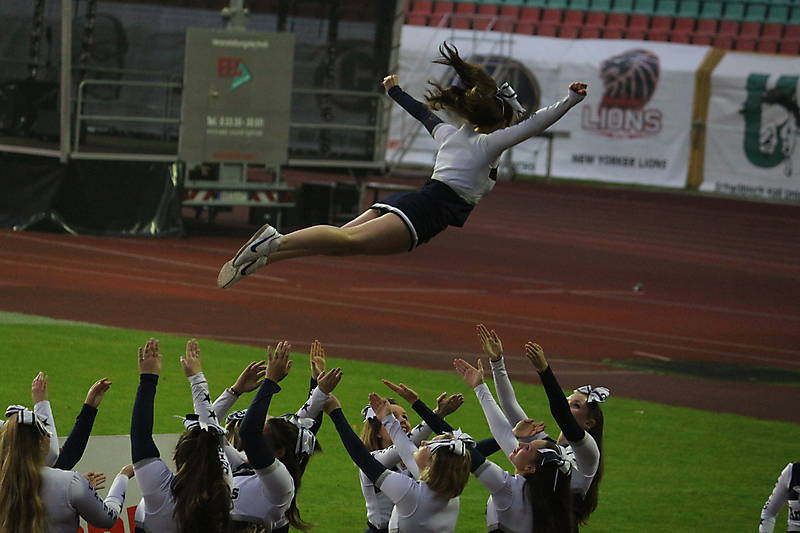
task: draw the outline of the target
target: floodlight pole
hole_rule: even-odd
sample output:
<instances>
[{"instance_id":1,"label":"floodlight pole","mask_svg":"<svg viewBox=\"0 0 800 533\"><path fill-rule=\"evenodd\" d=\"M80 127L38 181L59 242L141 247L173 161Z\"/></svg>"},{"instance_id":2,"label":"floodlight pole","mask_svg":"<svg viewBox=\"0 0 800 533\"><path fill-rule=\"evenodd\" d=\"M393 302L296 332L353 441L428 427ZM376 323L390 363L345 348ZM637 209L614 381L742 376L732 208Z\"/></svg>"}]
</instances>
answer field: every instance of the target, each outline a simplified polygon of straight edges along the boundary
<instances>
[{"instance_id":1,"label":"floodlight pole","mask_svg":"<svg viewBox=\"0 0 800 533\"><path fill-rule=\"evenodd\" d=\"M250 13L248 9L244 7L244 0L230 0L230 5L222 9L221 15L225 24L225 30L242 31L246 31L246 27L247 19Z\"/></svg>"},{"instance_id":2,"label":"floodlight pole","mask_svg":"<svg viewBox=\"0 0 800 533\"><path fill-rule=\"evenodd\" d=\"M71 88L72 41L73 0L61 0L61 47L60 70L60 141L59 145L60 161L65 164L68 160L71 141L70 134Z\"/></svg>"}]
</instances>

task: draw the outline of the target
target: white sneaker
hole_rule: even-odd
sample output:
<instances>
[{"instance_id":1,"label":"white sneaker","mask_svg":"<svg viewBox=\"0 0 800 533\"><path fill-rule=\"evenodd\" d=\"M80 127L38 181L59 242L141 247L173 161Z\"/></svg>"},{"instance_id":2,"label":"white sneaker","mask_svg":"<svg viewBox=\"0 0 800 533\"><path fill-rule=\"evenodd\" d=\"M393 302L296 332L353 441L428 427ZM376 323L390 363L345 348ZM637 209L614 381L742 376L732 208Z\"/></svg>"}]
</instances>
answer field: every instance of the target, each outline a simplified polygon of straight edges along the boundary
<instances>
[{"instance_id":1,"label":"white sneaker","mask_svg":"<svg viewBox=\"0 0 800 533\"><path fill-rule=\"evenodd\" d=\"M268 224L265 224L255 233L245 245L241 247L234 257L232 261L233 266L238 267L256 260L260 257L265 257L279 245L279 239L283 236L276 229Z\"/></svg>"},{"instance_id":2,"label":"white sneaker","mask_svg":"<svg viewBox=\"0 0 800 533\"><path fill-rule=\"evenodd\" d=\"M258 258L239 267L234 266L232 261L225 262L218 275L217 284L219 288L228 288L242 279L243 277L251 275L262 268L267 264L267 257L258 257Z\"/></svg>"}]
</instances>

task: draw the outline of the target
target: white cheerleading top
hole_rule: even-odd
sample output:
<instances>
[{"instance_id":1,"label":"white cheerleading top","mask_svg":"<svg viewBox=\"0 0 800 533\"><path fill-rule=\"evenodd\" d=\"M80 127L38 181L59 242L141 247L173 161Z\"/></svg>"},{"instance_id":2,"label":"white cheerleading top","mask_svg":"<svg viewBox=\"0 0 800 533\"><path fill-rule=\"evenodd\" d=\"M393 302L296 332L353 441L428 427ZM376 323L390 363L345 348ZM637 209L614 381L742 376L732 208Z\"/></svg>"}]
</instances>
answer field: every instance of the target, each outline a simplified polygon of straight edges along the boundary
<instances>
[{"instance_id":1,"label":"white cheerleading top","mask_svg":"<svg viewBox=\"0 0 800 533\"><path fill-rule=\"evenodd\" d=\"M105 500L101 500L88 481L77 472L60 470L43 466L42 471L42 484L40 491L46 515L46 532L51 533L75 533L79 526L79 517L83 518L91 525L104 529L110 529L116 522L123 507L128 478L124 475L116 476Z\"/></svg>"},{"instance_id":2,"label":"white cheerleading top","mask_svg":"<svg viewBox=\"0 0 800 533\"><path fill-rule=\"evenodd\" d=\"M503 151L530 138L540 134L558 120L570 109L585 97L571 90L568 95L550 106L539 110L527 119L513 126L503 128L488 134L477 133L469 123L459 127L444 122L435 126L431 133L440 146L436 156L432 178L446 184L468 203L474 205L495 186L495 180L489 177L492 169L497 167L499 158Z\"/></svg>"}]
</instances>

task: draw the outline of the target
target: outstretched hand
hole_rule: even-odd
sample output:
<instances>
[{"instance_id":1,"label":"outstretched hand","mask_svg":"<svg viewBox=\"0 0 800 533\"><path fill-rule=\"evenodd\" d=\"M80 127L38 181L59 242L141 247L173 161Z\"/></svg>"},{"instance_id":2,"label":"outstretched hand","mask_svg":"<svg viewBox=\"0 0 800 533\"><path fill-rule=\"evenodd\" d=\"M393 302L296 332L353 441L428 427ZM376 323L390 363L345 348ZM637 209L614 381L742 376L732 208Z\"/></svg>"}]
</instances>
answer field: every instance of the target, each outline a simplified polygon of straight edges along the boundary
<instances>
[{"instance_id":1,"label":"outstretched hand","mask_svg":"<svg viewBox=\"0 0 800 533\"><path fill-rule=\"evenodd\" d=\"M138 349L138 366L140 374L152 374L159 375L161 370L162 358L159 349L159 341L151 337L146 343L144 347Z\"/></svg>"},{"instance_id":2,"label":"outstretched hand","mask_svg":"<svg viewBox=\"0 0 800 533\"><path fill-rule=\"evenodd\" d=\"M381 83L387 92L393 87L399 85L399 78L396 74L392 74L385 77Z\"/></svg>"},{"instance_id":3,"label":"outstretched hand","mask_svg":"<svg viewBox=\"0 0 800 533\"><path fill-rule=\"evenodd\" d=\"M503 349L501 341L494 330L489 330L482 324L477 324L477 330L483 351L492 361L499 361L503 356Z\"/></svg>"},{"instance_id":4,"label":"outstretched hand","mask_svg":"<svg viewBox=\"0 0 800 533\"><path fill-rule=\"evenodd\" d=\"M272 347L267 347L268 361L268 365L266 373L266 377L272 381L277 383L283 379L288 375L292 365L292 361L288 357L288 353L291 347L288 341L281 341L276 346L273 354Z\"/></svg>"},{"instance_id":5,"label":"outstretched hand","mask_svg":"<svg viewBox=\"0 0 800 533\"><path fill-rule=\"evenodd\" d=\"M405 385L406 384L400 383L399 385L385 379L380 380L389 388L410 404L412 404L419 400L419 396L416 392Z\"/></svg>"},{"instance_id":6,"label":"outstretched hand","mask_svg":"<svg viewBox=\"0 0 800 533\"><path fill-rule=\"evenodd\" d=\"M85 404L97 409L104 398L104 394L108 391L112 384L112 382L107 378L102 378L92 385L87 393Z\"/></svg>"},{"instance_id":7,"label":"outstretched hand","mask_svg":"<svg viewBox=\"0 0 800 533\"><path fill-rule=\"evenodd\" d=\"M544 352L541 346L530 341L524 345L525 355L531 362L538 372L542 372L548 368L548 364L545 358Z\"/></svg>"},{"instance_id":8,"label":"outstretched hand","mask_svg":"<svg viewBox=\"0 0 800 533\"><path fill-rule=\"evenodd\" d=\"M201 361L199 345L195 339L190 339L186 345L185 354L180 360L184 373L188 378L201 372L202 372L202 361Z\"/></svg>"},{"instance_id":9,"label":"outstretched hand","mask_svg":"<svg viewBox=\"0 0 800 533\"><path fill-rule=\"evenodd\" d=\"M317 380L320 373L324 372L326 368L326 355L323 347L319 340L314 340L311 345L310 352L310 359L311 375L312 379Z\"/></svg>"},{"instance_id":10,"label":"outstretched hand","mask_svg":"<svg viewBox=\"0 0 800 533\"><path fill-rule=\"evenodd\" d=\"M240 395L254 390L258 388L266 373L266 361L262 360L252 362L245 367L238 377L235 383L231 388L235 394Z\"/></svg>"},{"instance_id":11,"label":"outstretched hand","mask_svg":"<svg viewBox=\"0 0 800 533\"><path fill-rule=\"evenodd\" d=\"M523 439L532 437L538 433L545 430L546 426L543 422L537 422L530 418L526 418L519 421L513 429L514 436L518 439Z\"/></svg>"},{"instance_id":12,"label":"outstretched hand","mask_svg":"<svg viewBox=\"0 0 800 533\"><path fill-rule=\"evenodd\" d=\"M464 382L472 388L476 387L484 382L484 372L482 360L478 359L475 368L463 359L458 358L454 360L454 366L457 372L461 375Z\"/></svg>"},{"instance_id":13,"label":"outstretched hand","mask_svg":"<svg viewBox=\"0 0 800 533\"><path fill-rule=\"evenodd\" d=\"M320 390L326 394L331 394L341 380L342 375L342 371L339 367L320 373L318 380L318 386Z\"/></svg>"},{"instance_id":14,"label":"outstretched hand","mask_svg":"<svg viewBox=\"0 0 800 533\"><path fill-rule=\"evenodd\" d=\"M384 398L373 392L369 394L369 399L370 405L373 410L380 421L391 414L392 414L389 402Z\"/></svg>"},{"instance_id":15,"label":"outstretched hand","mask_svg":"<svg viewBox=\"0 0 800 533\"><path fill-rule=\"evenodd\" d=\"M83 476L95 490L99 490L105 488L106 477L104 473L100 472L87 472Z\"/></svg>"},{"instance_id":16,"label":"outstretched hand","mask_svg":"<svg viewBox=\"0 0 800 533\"><path fill-rule=\"evenodd\" d=\"M33 380L31 386L31 391L32 401L34 405L39 402L48 400L48 378L46 373L40 371Z\"/></svg>"},{"instance_id":17,"label":"outstretched hand","mask_svg":"<svg viewBox=\"0 0 800 533\"><path fill-rule=\"evenodd\" d=\"M587 96L587 89L588 85L584 82L572 82L569 87L569 89L578 94L582 96Z\"/></svg>"},{"instance_id":18,"label":"outstretched hand","mask_svg":"<svg viewBox=\"0 0 800 533\"><path fill-rule=\"evenodd\" d=\"M437 397L437 408L433 411L440 416L445 417L454 412L463 404L464 398L462 394L454 394L448 395L445 391Z\"/></svg>"}]
</instances>

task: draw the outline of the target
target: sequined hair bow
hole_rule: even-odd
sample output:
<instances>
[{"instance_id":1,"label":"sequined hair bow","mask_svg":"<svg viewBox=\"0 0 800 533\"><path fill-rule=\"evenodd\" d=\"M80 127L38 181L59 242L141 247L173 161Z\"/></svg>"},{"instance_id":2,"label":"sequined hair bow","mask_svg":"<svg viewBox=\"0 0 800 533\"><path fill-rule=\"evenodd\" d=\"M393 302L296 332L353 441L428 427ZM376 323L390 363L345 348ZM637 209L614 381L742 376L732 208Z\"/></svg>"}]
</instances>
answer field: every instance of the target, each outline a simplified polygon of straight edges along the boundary
<instances>
[{"instance_id":1,"label":"sequined hair bow","mask_svg":"<svg viewBox=\"0 0 800 533\"><path fill-rule=\"evenodd\" d=\"M42 435L51 435L51 431L47 429L47 420L38 415L26 407L21 405L11 405L7 407L5 414L6 418L9 418L15 414L17 415L17 421L19 424L31 426L35 427Z\"/></svg>"},{"instance_id":2,"label":"sequined hair bow","mask_svg":"<svg viewBox=\"0 0 800 533\"><path fill-rule=\"evenodd\" d=\"M591 403L593 402L602 403L606 401L611 394L609 389L605 387L593 387L590 385L584 385L574 390L574 392L586 394L588 397L587 402Z\"/></svg>"},{"instance_id":3,"label":"sequined hair bow","mask_svg":"<svg viewBox=\"0 0 800 533\"><path fill-rule=\"evenodd\" d=\"M475 447L475 441L468 434L463 432L459 429L452 431L453 437L448 439L439 439L428 442L427 446L432 453L435 453L440 450L447 449L456 455L461 456L465 456L468 452L469 449Z\"/></svg>"}]
</instances>

